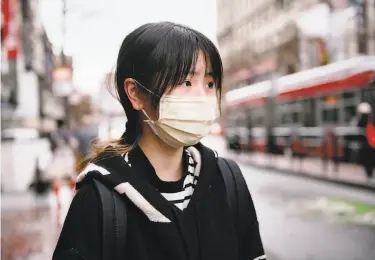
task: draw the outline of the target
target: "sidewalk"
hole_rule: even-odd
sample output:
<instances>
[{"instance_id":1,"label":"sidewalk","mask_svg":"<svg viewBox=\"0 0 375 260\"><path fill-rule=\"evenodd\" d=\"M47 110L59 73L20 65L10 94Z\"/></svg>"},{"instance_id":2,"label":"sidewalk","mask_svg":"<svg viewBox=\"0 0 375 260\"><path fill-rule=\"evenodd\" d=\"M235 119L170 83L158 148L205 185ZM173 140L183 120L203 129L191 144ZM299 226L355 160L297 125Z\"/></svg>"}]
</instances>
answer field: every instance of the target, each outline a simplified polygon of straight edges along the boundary
<instances>
[{"instance_id":1,"label":"sidewalk","mask_svg":"<svg viewBox=\"0 0 375 260\"><path fill-rule=\"evenodd\" d=\"M270 155L257 152L242 152L236 155L233 151L227 154L233 158L235 158L241 162L262 168L273 169L283 173L290 174L328 181L371 190L375 191L375 180L368 180L361 165L346 163L339 163L336 170L332 161L328 161L326 165L318 158L292 158L282 155Z\"/></svg>"},{"instance_id":2,"label":"sidewalk","mask_svg":"<svg viewBox=\"0 0 375 260\"><path fill-rule=\"evenodd\" d=\"M55 199L54 195L50 194L43 198L36 199L33 193L1 193L1 211L2 209L1 224L2 228L1 235L2 250L0 259L7 260L25 259L30 260L36 259L41 260L50 260L60 232L61 220L65 218L63 211L59 213L56 207ZM67 198L65 202L70 201ZM69 204L64 207L69 207Z\"/></svg>"}]
</instances>

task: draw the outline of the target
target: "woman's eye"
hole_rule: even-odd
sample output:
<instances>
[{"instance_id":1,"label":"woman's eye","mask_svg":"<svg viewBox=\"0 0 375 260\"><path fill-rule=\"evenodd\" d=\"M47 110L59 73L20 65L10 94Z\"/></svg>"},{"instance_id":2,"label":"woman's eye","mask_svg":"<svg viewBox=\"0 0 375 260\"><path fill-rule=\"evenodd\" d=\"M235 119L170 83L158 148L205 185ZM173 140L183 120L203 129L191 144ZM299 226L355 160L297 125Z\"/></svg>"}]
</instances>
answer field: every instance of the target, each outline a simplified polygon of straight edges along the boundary
<instances>
[{"instance_id":1,"label":"woman's eye","mask_svg":"<svg viewBox=\"0 0 375 260\"><path fill-rule=\"evenodd\" d=\"M192 86L192 85L191 81L185 81L182 85L186 87L188 87Z\"/></svg>"},{"instance_id":2,"label":"woman's eye","mask_svg":"<svg viewBox=\"0 0 375 260\"><path fill-rule=\"evenodd\" d=\"M208 88L211 89L215 87L215 83L213 82L209 82L207 85Z\"/></svg>"}]
</instances>

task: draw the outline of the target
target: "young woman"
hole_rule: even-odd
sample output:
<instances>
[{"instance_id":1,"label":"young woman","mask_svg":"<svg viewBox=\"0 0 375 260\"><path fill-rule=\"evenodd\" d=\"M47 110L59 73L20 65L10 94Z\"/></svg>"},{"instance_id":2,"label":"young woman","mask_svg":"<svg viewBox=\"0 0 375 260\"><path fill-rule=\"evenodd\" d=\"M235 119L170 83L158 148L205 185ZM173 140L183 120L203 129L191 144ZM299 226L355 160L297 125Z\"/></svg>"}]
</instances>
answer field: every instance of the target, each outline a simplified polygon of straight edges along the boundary
<instances>
[{"instance_id":1,"label":"young woman","mask_svg":"<svg viewBox=\"0 0 375 260\"><path fill-rule=\"evenodd\" d=\"M246 187L243 195L249 197L249 203L239 204L242 208L248 209L249 214L240 216L243 223L241 230L236 227L236 221L228 202L223 176L219 172L217 154L198 142L207 134L219 111L222 87L222 62L218 51L212 42L199 32L184 26L168 22L146 24L133 31L124 40L119 51L115 79L118 95L127 117L126 130L120 140L106 144L97 150L94 157L77 179L77 193L72 203L54 253L54 260L76 259L83 260L103 260L103 234L101 202L93 185L92 178L98 180L122 195L127 210L126 219L127 223L126 240L122 246L127 260L155 260L159 259L168 260L200 259L205 260L266 259L264 253L259 233L258 223L253 205Z\"/></svg>"}]
</instances>

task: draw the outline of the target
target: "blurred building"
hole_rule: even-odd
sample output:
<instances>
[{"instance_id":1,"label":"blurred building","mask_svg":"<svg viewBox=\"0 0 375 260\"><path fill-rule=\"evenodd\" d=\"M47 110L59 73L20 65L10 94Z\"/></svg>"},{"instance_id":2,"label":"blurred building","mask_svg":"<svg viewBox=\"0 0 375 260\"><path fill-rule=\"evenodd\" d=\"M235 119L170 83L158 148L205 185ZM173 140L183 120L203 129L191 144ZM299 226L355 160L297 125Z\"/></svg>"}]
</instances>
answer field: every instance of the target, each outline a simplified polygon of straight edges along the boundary
<instances>
[{"instance_id":1,"label":"blurred building","mask_svg":"<svg viewBox=\"0 0 375 260\"><path fill-rule=\"evenodd\" d=\"M117 91L116 91L114 75L113 73L108 73L102 78L99 91L97 94L95 101L96 105L97 105L98 113L103 116L122 116L124 112L122 107L118 99Z\"/></svg>"},{"instance_id":2,"label":"blurred building","mask_svg":"<svg viewBox=\"0 0 375 260\"><path fill-rule=\"evenodd\" d=\"M56 125L55 121L65 116L64 111L63 100L55 95L52 88L53 84L54 58L53 48L40 18L39 0L3 0L1 4L2 17L1 30L1 49L2 53L1 66L1 135L2 139L1 148L1 192L27 191L39 171L45 169L50 157L50 144L46 138L42 138L43 132L53 130ZM22 157L22 165L16 160Z\"/></svg>"},{"instance_id":3,"label":"blurred building","mask_svg":"<svg viewBox=\"0 0 375 260\"><path fill-rule=\"evenodd\" d=\"M359 55L375 55L375 0L326 0L311 6L302 12L297 22L300 33L300 51L301 69L307 69L329 63L352 58Z\"/></svg>"},{"instance_id":4,"label":"blurred building","mask_svg":"<svg viewBox=\"0 0 375 260\"><path fill-rule=\"evenodd\" d=\"M92 100L92 97L88 95L83 95L76 92L73 92L73 93L69 98L68 112L70 116L69 118L70 122L70 126L74 128L80 127L87 124L88 123L93 123L91 119L94 113L94 108ZM89 120L90 122L87 121Z\"/></svg>"},{"instance_id":5,"label":"blurred building","mask_svg":"<svg viewBox=\"0 0 375 260\"><path fill-rule=\"evenodd\" d=\"M224 63L225 85L226 89L238 88L277 76L289 74L305 69L326 64L333 61L345 59L361 54L375 54L374 38L375 30L375 0L265 0L261 1L251 0L236 0L232 1L218 0L217 5L218 16L217 35L220 49Z\"/></svg>"},{"instance_id":6,"label":"blurred building","mask_svg":"<svg viewBox=\"0 0 375 260\"><path fill-rule=\"evenodd\" d=\"M118 97L115 86L114 78L112 73L108 73L102 80L101 84L100 89L95 99L95 104L97 109L96 116L100 122L99 127L99 139L101 140L116 139L120 138L122 134L125 130L126 116L120 102L118 101Z\"/></svg>"},{"instance_id":7,"label":"blurred building","mask_svg":"<svg viewBox=\"0 0 375 260\"><path fill-rule=\"evenodd\" d=\"M2 86L1 97L2 114L1 112L2 129L7 128L42 128L45 123L58 119L64 116L63 103L61 99L55 97L53 93L52 86L53 81L52 76L54 68L54 56L52 46L48 38L41 21L39 11L39 0L4 0L2 3L2 14L3 18L2 27L2 59L1 82Z\"/></svg>"}]
</instances>

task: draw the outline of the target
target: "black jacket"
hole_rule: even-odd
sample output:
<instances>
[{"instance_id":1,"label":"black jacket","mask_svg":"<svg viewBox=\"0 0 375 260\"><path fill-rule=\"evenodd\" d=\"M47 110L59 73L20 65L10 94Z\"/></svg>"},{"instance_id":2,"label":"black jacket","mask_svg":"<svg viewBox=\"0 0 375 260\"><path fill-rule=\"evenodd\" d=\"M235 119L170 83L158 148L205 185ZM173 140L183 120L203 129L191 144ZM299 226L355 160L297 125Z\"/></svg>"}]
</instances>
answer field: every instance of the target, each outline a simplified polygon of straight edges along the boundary
<instances>
[{"instance_id":1,"label":"black jacket","mask_svg":"<svg viewBox=\"0 0 375 260\"><path fill-rule=\"evenodd\" d=\"M127 256L126 260L186 260L238 260L266 259L261 241L255 210L251 200L249 204L241 206L248 207L246 215L240 217L246 222L242 230L237 230L235 222L226 199L225 187L217 166L217 159L214 152L200 144L195 146L199 152L201 159L201 169L199 181L187 208L182 212L163 197L148 181L145 174L145 170L150 170L150 162L135 159L130 168L121 156L111 157L99 161L82 175L87 180L81 182L80 188L74 198L69 211L53 256L53 260L101 260L101 215L98 196L89 176L100 180L105 184L115 186L117 191L122 192L127 205L128 217L127 243L123 246ZM114 177L114 172L122 172Z\"/></svg>"}]
</instances>

